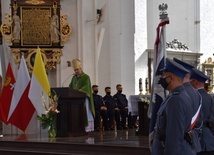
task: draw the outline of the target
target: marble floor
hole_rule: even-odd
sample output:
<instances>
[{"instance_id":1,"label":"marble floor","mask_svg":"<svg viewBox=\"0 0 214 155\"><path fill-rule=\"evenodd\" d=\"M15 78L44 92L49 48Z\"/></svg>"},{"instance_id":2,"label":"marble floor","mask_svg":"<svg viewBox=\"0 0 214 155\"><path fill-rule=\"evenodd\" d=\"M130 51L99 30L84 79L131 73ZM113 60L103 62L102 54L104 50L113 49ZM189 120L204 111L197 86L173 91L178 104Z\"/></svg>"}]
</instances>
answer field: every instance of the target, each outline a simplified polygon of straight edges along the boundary
<instances>
[{"instance_id":1,"label":"marble floor","mask_svg":"<svg viewBox=\"0 0 214 155\"><path fill-rule=\"evenodd\" d=\"M6 141L17 142L26 142L53 143L57 143L76 144L81 144L93 146L93 145L100 146L110 146L128 148L132 149L134 148L138 149L136 148L144 149L148 151L149 146L148 145L148 136L138 135L136 135L136 129L122 129L124 130L112 131L88 132L85 136L71 137L63 137L49 138L47 134L39 135L4 135L0 138L0 142ZM135 153L133 154L137 154L139 153ZM89 154L91 153L86 153Z\"/></svg>"}]
</instances>

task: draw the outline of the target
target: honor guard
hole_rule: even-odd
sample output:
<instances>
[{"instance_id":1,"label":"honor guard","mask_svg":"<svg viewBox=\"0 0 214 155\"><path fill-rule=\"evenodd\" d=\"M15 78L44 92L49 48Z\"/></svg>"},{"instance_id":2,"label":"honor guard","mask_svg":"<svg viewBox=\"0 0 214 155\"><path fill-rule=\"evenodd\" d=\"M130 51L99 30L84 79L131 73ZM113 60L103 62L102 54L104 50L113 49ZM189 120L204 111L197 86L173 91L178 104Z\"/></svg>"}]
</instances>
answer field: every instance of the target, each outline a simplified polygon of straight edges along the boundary
<instances>
[{"instance_id":1,"label":"honor guard","mask_svg":"<svg viewBox=\"0 0 214 155\"><path fill-rule=\"evenodd\" d=\"M192 106L193 110L193 114L191 124L191 132L189 132L189 133L192 138L192 146L195 150L195 152L199 152L201 151L200 136L202 128L203 121L202 118L202 98L199 92L191 85L190 80L191 75L190 73L191 71L194 67L191 65L176 58L173 58L173 60L181 65L186 69L189 71L184 78L183 83L183 85L191 99L193 104Z\"/></svg>"},{"instance_id":2,"label":"honor guard","mask_svg":"<svg viewBox=\"0 0 214 155\"><path fill-rule=\"evenodd\" d=\"M191 119L193 111L192 110L192 101L188 95L183 85L183 79L188 72L185 68L172 60L166 57L166 64L163 70L163 74L159 82L163 88L169 91L169 93L162 103L159 110L157 114L157 119L155 127L155 134L154 141L152 147L152 155L194 155L195 153L191 147L189 140L189 138L185 138L185 136L190 130Z\"/></svg>"},{"instance_id":3,"label":"honor guard","mask_svg":"<svg viewBox=\"0 0 214 155\"><path fill-rule=\"evenodd\" d=\"M213 122L213 119L212 120L209 118L213 118L213 113L212 111L213 107L213 102L212 98L206 91L204 87L205 82L209 79L204 73L194 68L191 72L191 83L195 89L196 88L198 90L202 97L202 104L203 122L204 122L203 124L201 136L201 143L202 151L197 155L213 155L214 153L214 136L212 130L214 130L210 125L209 127L209 121Z\"/></svg>"}]
</instances>

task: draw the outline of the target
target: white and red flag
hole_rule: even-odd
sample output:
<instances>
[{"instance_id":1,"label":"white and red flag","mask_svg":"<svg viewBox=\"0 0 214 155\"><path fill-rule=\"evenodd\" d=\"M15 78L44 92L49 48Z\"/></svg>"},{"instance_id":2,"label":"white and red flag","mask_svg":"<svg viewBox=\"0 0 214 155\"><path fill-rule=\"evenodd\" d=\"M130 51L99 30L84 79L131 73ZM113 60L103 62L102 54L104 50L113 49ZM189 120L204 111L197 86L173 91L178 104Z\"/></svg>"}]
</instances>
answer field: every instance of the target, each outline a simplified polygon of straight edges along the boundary
<instances>
[{"instance_id":1,"label":"white and red flag","mask_svg":"<svg viewBox=\"0 0 214 155\"><path fill-rule=\"evenodd\" d=\"M30 78L26 64L24 57L25 56L22 56L20 66L18 72L16 83L13 94L10 108L8 116L8 122L15 126L23 131L25 131L35 111L35 109L33 105L28 97L29 90L30 84Z\"/></svg>"},{"instance_id":2,"label":"white and red flag","mask_svg":"<svg viewBox=\"0 0 214 155\"><path fill-rule=\"evenodd\" d=\"M164 99L166 95L166 93L164 89L159 83L160 78L162 74L163 73L159 70L162 69L163 69L165 65L165 60L167 55L166 52L165 29L166 24L169 24L169 20L167 17L166 19L162 19L158 26L156 30L157 31L156 42L155 40L154 51L153 71L153 79L152 86L151 97L148 112L148 117L151 118L149 132L149 138L150 150L154 137L154 129L156 122L157 117L157 113L160 107L160 106Z\"/></svg>"}]
</instances>

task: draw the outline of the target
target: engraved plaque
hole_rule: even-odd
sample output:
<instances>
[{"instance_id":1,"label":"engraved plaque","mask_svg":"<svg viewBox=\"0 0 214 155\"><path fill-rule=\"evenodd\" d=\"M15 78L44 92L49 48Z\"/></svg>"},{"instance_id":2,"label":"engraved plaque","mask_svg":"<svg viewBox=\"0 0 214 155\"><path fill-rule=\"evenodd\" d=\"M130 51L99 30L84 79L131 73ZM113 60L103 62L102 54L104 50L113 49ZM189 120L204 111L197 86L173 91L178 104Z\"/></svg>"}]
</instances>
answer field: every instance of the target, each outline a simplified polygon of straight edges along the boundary
<instances>
[{"instance_id":1,"label":"engraved plaque","mask_svg":"<svg viewBox=\"0 0 214 155\"><path fill-rule=\"evenodd\" d=\"M49 7L30 7L32 8L26 7L21 7L21 16L22 22L21 20L22 33L21 42L22 46L33 46L37 45L44 46L50 46L52 45L50 35L50 26L51 8Z\"/></svg>"}]
</instances>

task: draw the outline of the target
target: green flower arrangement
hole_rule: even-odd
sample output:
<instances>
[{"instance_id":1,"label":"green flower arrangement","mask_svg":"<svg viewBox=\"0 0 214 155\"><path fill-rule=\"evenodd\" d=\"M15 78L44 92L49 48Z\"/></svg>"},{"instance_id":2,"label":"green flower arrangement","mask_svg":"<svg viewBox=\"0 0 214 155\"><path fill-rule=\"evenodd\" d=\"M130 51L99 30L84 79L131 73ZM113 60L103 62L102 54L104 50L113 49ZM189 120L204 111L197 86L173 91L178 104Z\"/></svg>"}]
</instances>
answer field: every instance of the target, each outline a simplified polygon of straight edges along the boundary
<instances>
[{"instance_id":1,"label":"green flower arrangement","mask_svg":"<svg viewBox=\"0 0 214 155\"><path fill-rule=\"evenodd\" d=\"M47 106L45 99L44 98L43 92L41 95L42 101L43 107L44 105L45 111L47 113L40 115L42 116L37 115L37 120L40 120L41 121L41 125L42 129L46 129L48 128L49 137L55 137L56 135L56 129L55 124L56 118L56 114L60 112L57 109L58 101L58 97L55 91L54 91L50 94L49 98L49 102Z\"/></svg>"}]
</instances>

